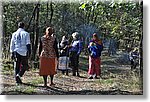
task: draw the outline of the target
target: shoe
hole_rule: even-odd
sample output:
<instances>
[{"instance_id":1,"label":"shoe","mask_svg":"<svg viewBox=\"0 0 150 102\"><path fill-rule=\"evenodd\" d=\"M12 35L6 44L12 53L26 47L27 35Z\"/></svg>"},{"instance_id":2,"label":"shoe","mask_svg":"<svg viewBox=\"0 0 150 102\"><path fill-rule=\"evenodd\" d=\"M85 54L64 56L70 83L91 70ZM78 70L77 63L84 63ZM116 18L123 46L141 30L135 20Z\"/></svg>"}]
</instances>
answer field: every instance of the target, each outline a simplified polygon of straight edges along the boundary
<instances>
[{"instance_id":1,"label":"shoe","mask_svg":"<svg viewBox=\"0 0 150 102\"><path fill-rule=\"evenodd\" d=\"M69 74L68 73L68 69L66 72L67 77Z\"/></svg>"},{"instance_id":2,"label":"shoe","mask_svg":"<svg viewBox=\"0 0 150 102\"><path fill-rule=\"evenodd\" d=\"M47 84L45 84L42 86L47 87Z\"/></svg>"},{"instance_id":3,"label":"shoe","mask_svg":"<svg viewBox=\"0 0 150 102\"><path fill-rule=\"evenodd\" d=\"M73 76L76 76L75 72L74 74L73 72Z\"/></svg>"},{"instance_id":4,"label":"shoe","mask_svg":"<svg viewBox=\"0 0 150 102\"><path fill-rule=\"evenodd\" d=\"M93 78L98 79L98 77L96 76Z\"/></svg>"},{"instance_id":5,"label":"shoe","mask_svg":"<svg viewBox=\"0 0 150 102\"><path fill-rule=\"evenodd\" d=\"M55 84L53 83L51 83L50 86L55 86Z\"/></svg>"},{"instance_id":6,"label":"shoe","mask_svg":"<svg viewBox=\"0 0 150 102\"><path fill-rule=\"evenodd\" d=\"M80 77L80 74L78 73L77 72L77 76Z\"/></svg>"},{"instance_id":7,"label":"shoe","mask_svg":"<svg viewBox=\"0 0 150 102\"><path fill-rule=\"evenodd\" d=\"M62 72L63 76L65 73L63 70Z\"/></svg>"},{"instance_id":8,"label":"shoe","mask_svg":"<svg viewBox=\"0 0 150 102\"><path fill-rule=\"evenodd\" d=\"M16 83L18 84L22 84L22 83L21 79L19 75L16 75Z\"/></svg>"},{"instance_id":9,"label":"shoe","mask_svg":"<svg viewBox=\"0 0 150 102\"><path fill-rule=\"evenodd\" d=\"M93 79L93 77L91 76L87 79Z\"/></svg>"}]
</instances>

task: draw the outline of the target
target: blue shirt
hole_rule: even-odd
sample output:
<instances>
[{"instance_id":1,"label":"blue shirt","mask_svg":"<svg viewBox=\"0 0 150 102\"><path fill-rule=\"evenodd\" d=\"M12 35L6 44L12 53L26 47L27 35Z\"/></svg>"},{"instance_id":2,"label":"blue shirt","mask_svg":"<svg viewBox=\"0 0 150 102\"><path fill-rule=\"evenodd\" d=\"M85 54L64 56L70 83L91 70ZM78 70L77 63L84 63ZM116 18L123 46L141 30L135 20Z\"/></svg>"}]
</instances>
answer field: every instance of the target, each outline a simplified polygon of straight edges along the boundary
<instances>
[{"instance_id":1,"label":"blue shirt","mask_svg":"<svg viewBox=\"0 0 150 102\"><path fill-rule=\"evenodd\" d=\"M26 45L30 44L30 37L29 33L24 30L25 29L19 28L17 31L12 34L12 36L10 46L10 52L14 52L15 51L21 55L24 56L28 55L27 54L27 49Z\"/></svg>"},{"instance_id":2,"label":"blue shirt","mask_svg":"<svg viewBox=\"0 0 150 102\"><path fill-rule=\"evenodd\" d=\"M78 56L81 52L82 48L82 44L80 40L76 40L74 41L73 41L71 49L68 51L72 51L77 52Z\"/></svg>"},{"instance_id":3,"label":"blue shirt","mask_svg":"<svg viewBox=\"0 0 150 102\"><path fill-rule=\"evenodd\" d=\"M131 50L129 58L131 59L129 60L133 60L139 58L139 53L135 51L136 52L132 52Z\"/></svg>"},{"instance_id":4,"label":"blue shirt","mask_svg":"<svg viewBox=\"0 0 150 102\"><path fill-rule=\"evenodd\" d=\"M103 45L95 44L97 45L90 46L88 49L90 53L91 57L96 58L101 56L102 46Z\"/></svg>"}]
</instances>

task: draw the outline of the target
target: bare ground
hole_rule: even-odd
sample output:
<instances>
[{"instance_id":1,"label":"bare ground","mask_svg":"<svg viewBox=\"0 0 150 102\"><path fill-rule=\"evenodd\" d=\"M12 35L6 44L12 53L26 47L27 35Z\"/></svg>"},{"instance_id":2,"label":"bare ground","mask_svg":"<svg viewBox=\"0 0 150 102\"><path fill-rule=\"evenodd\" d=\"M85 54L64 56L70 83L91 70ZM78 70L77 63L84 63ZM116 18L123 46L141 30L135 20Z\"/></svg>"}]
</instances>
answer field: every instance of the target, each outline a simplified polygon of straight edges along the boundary
<instances>
[{"instance_id":1,"label":"bare ground","mask_svg":"<svg viewBox=\"0 0 150 102\"><path fill-rule=\"evenodd\" d=\"M5 64L2 70L2 81L1 83L3 87L1 95L142 95L143 93L142 86L142 80L139 75L139 69L137 68L136 70L132 71L131 72L130 67L128 64L124 65L116 62L117 57L113 57L103 56L102 59L102 78L96 79L88 79L87 71L88 69L88 58L83 56L80 60L80 77L74 76L73 77L71 71L68 76L62 74L60 70L55 76L54 81L56 85L55 86L43 87L43 80L41 76L39 76L38 71L40 70L36 69L31 69L25 73L23 79L22 77L23 84L21 85L16 85L14 80L13 73L13 69L11 65L7 66Z\"/></svg>"}]
</instances>

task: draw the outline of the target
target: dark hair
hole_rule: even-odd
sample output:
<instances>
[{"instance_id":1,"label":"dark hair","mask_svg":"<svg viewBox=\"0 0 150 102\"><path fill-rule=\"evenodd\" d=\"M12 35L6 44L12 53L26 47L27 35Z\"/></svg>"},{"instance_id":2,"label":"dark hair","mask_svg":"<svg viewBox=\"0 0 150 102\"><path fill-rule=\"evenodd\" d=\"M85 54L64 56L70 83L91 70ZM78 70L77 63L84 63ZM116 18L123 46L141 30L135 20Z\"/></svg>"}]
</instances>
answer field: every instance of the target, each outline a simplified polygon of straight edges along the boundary
<instances>
[{"instance_id":1,"label":"dark hair","mask_svg":"<svg viewBox=\"0 0 150 102\"><path fill-rule=\"evenodd\" d=\"M18 24L18 28L24 28L24 23L23 22L19 22Z\"/></svg>"},{"instance_id":2,"label":"dark hair","mask_svg":"<svg viewBox=\"0 0 150 102\"><path fill-rule=\"evenodd\" d=\"M95 36L96 40L99 40L98 36L95 32L93 35L93 39Z\"/></svg>"}]
</instances>

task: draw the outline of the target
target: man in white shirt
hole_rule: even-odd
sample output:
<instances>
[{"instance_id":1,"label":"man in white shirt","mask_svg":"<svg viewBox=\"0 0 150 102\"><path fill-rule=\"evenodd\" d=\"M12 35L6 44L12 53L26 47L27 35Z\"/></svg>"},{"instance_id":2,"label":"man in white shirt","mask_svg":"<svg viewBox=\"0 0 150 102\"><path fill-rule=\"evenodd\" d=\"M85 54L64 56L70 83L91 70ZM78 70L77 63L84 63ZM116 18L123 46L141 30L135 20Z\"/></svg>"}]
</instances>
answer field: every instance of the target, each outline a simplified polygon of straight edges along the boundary
<instances>
[{"instance_id":1,"label":"man in white shirt","mask_svg":"<svg viewBox=\"0 0 150 102\"><path fill-rule=\"evenodd\" d=\"M29 33L24 30L24 24L23 22L19 22L18 25L18 30L12 34L12 36L10 46L11 57L14 61L15 78L17 84L23 83L22 82L20 77L22 77L26 70L28 66L28 57L30 56L31 52L31 48L30 37Z\"/></svg>"}]
</instances>

